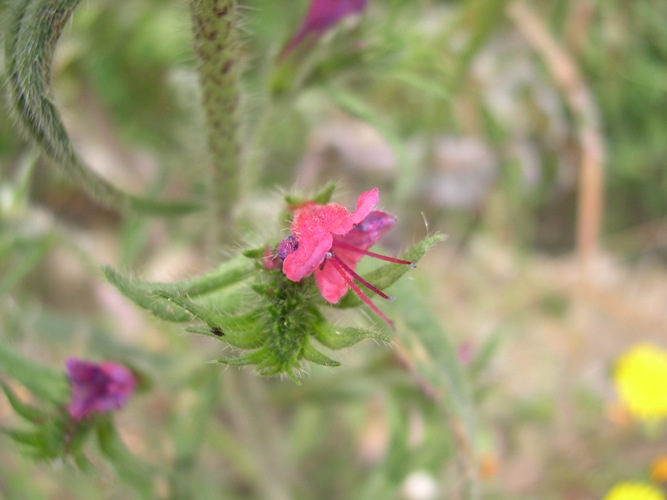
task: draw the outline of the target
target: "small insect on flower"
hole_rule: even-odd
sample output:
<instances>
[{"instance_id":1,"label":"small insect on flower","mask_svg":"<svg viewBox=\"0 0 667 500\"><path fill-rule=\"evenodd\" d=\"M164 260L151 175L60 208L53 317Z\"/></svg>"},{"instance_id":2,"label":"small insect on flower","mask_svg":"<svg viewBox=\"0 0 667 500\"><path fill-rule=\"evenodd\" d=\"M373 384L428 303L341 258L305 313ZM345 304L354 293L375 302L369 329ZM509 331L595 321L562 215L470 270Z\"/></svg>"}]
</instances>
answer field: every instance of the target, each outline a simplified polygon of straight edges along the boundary
<instances>
[{"instance_id":1,"label":"small insect on flower","mask_svg":"<svg viewBox=\"0 0 667 500\"><path fill-rule=\"evenodd\" d=\"M121 408L134 391L136 384L135 376L128 368L116 362L108 361L98 364L69 357L66 362L66 368L72 391L71 397L68 407L68 412L72 419L79 421L95 413L106 413Z\"/></svg>"},{"instance_id":2,"label":"small insect on flower","mask_svg":"<svg viewBox=\"0 0 667 500\"><path fill-rule=\"evenodd\" d=\"M276 255L283 260L283 272L289 280L297 282L314 273L317 285L324 299L331 303L337 303L350 288L377 314L393 328L393 323L362 291L355 282L356 281L384 299L393 300L393 298L359 276L354 269L364 255L390 262L415 267L412 262L382 255L367 250L395 225L397 219L393 215L372 209L377 205L380 191L376 188L359 195L355 212L350 212L344 207L333 202L323 205L312 202L308 202L296 208L291 228L292 234L283 240L278 247Z\"/></svg>"}]
</instances>

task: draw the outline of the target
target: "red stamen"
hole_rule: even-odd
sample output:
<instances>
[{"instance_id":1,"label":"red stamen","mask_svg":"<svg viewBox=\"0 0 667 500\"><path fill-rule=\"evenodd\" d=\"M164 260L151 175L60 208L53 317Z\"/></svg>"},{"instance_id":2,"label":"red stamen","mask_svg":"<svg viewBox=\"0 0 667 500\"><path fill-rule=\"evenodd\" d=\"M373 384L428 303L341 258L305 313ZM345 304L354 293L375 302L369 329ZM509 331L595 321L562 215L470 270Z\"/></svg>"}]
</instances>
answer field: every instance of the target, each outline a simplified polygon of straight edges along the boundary
<instances>
[{"instance_id":1,"label":"red stamen","mask_svg":"<svg viewBox=\"0 0 667 500\"><path fill-rule=\"evenodd\" d=\"M394 324L362 291L354 282L341 265L341 261L336 258L331 258L329 260L347 284L359 297L363 302L371 308L371 309L394 329Z\"/></svg>"},{"instance_id":2,"label":"red stamen","mask_svg":"<svg viewBox=\"0 0 667 500\"><path fill-rule=\"evenodd\" d=\"M343 261L335 255L332 255L331 258L336 260L351 277L356 280L381 297L390 301L393 301L395 297L386 294L360 276L351 268Z\"/></svg>"},{"instance_id":3,"label":"red stamen","mask_svg":"<svg viewBox=\"0 0 667 500\"><path fill-rule=\"evenodd\" d=\"M334 240L333 245L347 250L365 255L389 262L400 264L409 265L412 269L416 268L416 264L412 262L408 261L387 256L366 250L364 250L344 242Z\"/></svg>"}]
</instances>

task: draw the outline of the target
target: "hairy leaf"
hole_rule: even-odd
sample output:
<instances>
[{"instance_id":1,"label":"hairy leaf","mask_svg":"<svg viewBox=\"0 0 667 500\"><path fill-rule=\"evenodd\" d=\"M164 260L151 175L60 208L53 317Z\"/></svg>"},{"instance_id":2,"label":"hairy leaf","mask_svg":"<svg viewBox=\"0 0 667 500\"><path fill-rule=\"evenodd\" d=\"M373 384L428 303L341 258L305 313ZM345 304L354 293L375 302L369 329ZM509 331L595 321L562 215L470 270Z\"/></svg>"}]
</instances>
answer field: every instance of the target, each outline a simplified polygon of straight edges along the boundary
<instances>
[{"instance_id":1,"label":"hairy leaf","mask_svg":"<svg viewBox=\"0 0 667 500\"><path fill-rule=\"evenodd\" d=\"M350 327L338 328L326 322L322 322L318 327L315 335L318 341L327 347L334 350L338 350L349 347L365 339L369 338L378 340L389 343L391 339L383 333L374 331L369 329Z\"/></svg>"},{"instance_id":2,"label":"hairy leaf","mask_svg":"<svg viewBox=\"0 0 667 500\"><path fill-rule=\"evenodd\" d=\"M5 55L7 71L7 86L12 113L21 128L55 164L63 168L66 174L96 199L108 206L121 209L133 209L146 213L160 215L178 215L196 210L199 206L189 203L165 203L128 194L113 185L86 165L76 153L57 109L52 100L50 86L51 66L56 44L79 0L15 0L11 3L5 36Z\"/></svg>"},{"instance_id":3,"label":"hairy leaf","mask_svg":"<svg viewBox=\"0 0 667 500\"><path fill-rule=\"evenodd\" d=\"M5 394L10 405L17 414L29 421L34 422L45 418L45 413L36 407L27 404L22 401L9 386L4 383L0 382L2 389Z\"/></svg>"},{"instance_id":4,"label":"hairy leaf","mask_svg":"<svg viewBox=\"0 0 667 500\"><path fill-rule=\"evenodd\" d=\"M192 314L187 312L186 308L178 307L168 298L173 295L186 296L201 296L228 287L242 281L250 276L254 269L253 263L242 257L238 257L222 264L215 269L197 278L173 283L145 282L134 280L109 267L102 268L106 277L121 293L141 307L150 311L160 318L172 322L184 322L192 320Z\"/></svg>"},{"instance_id":5,"label":"hairy leaf","mask_svg":"<svg viewBox=\"0 0 667 500\"><path fill-rule=\"evenodd\" d=\"M46 400L56 402L61 402L66 399L69 392L69 388L65 375L64 370L58 370L35 362L14 351L8 346L6 342L0 342L0 372L19 382L35 395Z\"/></svg>"},{"instance_id":6,"label":"hairy leaf","mask_svg":"<svg viewBox=\"0 0 667 500\"><path fill-rule=\"evenodd\" d=\"M319 351L309 342L307 342L304 347L303 354L304 359L319 365L323 366L336 367L340 366L340 362L334 360L325 355Z\"/></svg>"},{"instance_id":7,"label":"hairy leaf","mask_svg":"<svg viewBox=\"0 0 667 500\"><path fill-rule=\"evenodd\" d=\"M382 266L364 275L363 278L376 287L381 290L385 290L396 282L406 273L410 270L409 266L390 263ZM416 263L423 257L428 249L437 243L442 241L446 238L440 234L434 234L418 243L400 256L401 259ZM342 308L357 307L363 304L355 294L348 292L345 296L335 307Z\"/></svg>"}]
</instances>

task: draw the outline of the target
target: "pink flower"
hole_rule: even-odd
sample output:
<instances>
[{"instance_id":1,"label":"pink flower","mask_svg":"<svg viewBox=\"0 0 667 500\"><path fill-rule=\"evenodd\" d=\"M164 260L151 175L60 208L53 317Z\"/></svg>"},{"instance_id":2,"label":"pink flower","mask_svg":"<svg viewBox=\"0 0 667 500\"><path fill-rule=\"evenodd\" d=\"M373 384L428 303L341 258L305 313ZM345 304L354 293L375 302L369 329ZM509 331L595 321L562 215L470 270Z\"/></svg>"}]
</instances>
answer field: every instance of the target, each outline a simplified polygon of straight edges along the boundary
<instances>
[{"instance_id":1,"label":"pink flower","mask_svg":"<svg viewBox=\"0 0 667 500\"><path fill-rule=\"evenodd\" d=\"M295 47L308 37L315 37L319 36L336 24L342 19L347 16L363 12L367 4L367 0L313 0L311 3L305 19L297 32L289 42L281 54L284 59Z\"/></svg>"},{"instance_id":2,"label":"pink flower","mask_svg":"<svg viewBox=\"0 0 667 500\"><path fill-rule=\"evenodd\" d=\"M283 240L277 249L277 257L283 258L283 271L288 279L297 282L314 273L317 285L324 299L331 303L337 303L350 288L375 312L388 323L393 324L370 300L356 284L355 280L383 298L391 300L392 298L381 291L358 275L355 270L357 264L365 254L386 261L414 266L411 262L381 255L367 251L378 239L395 225L397 218L385 212L372 210L378 202L379 190L375 188L362 194L358 198L356 210L352 213L339 204L331 203L324 205L308 202L296 209L291 228L292 234Z\"/></svg>"},{"instance_id":3,"label":"pink flower","mask_svg":"<svg viewBox=\"0 0 667 500\"><path fill-rule=\"evenodd\" d=\"M81 420L95 413L105 413L121 408L134 391L136 384L136 380L132 372L124 366L118 363L110 361L97 364L72 358L66 360L66 368L72 391L71 399L68 405L68 413L75 420Z\"/></svg>"}]
</instances>

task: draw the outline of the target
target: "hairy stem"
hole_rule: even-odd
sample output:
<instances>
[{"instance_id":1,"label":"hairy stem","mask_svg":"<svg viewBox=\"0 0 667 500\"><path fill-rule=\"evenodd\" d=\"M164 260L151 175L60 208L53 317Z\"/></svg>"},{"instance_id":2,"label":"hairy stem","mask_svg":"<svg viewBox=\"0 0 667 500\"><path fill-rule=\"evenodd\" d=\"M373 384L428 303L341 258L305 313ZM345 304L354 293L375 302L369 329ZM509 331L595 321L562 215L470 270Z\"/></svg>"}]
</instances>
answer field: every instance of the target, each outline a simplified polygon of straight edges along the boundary
<instances>
[{"instance_id":1,"label":"hairy stem","mask_svg":"<svg viewBox=\"0 0 667 500\"><path fill-rule=\"evenodd\" d=\"M190 6L193 23L195 51L198 59L201 90L207 125L207 136L210 153L211 210L214 246L218 245L234 234L233 211L234 207L239 198L239 169L240 149L238 140L240 91L238 45L237 35L238 15L236 0L192 0Z\"/></svg>"}]
</instances>

